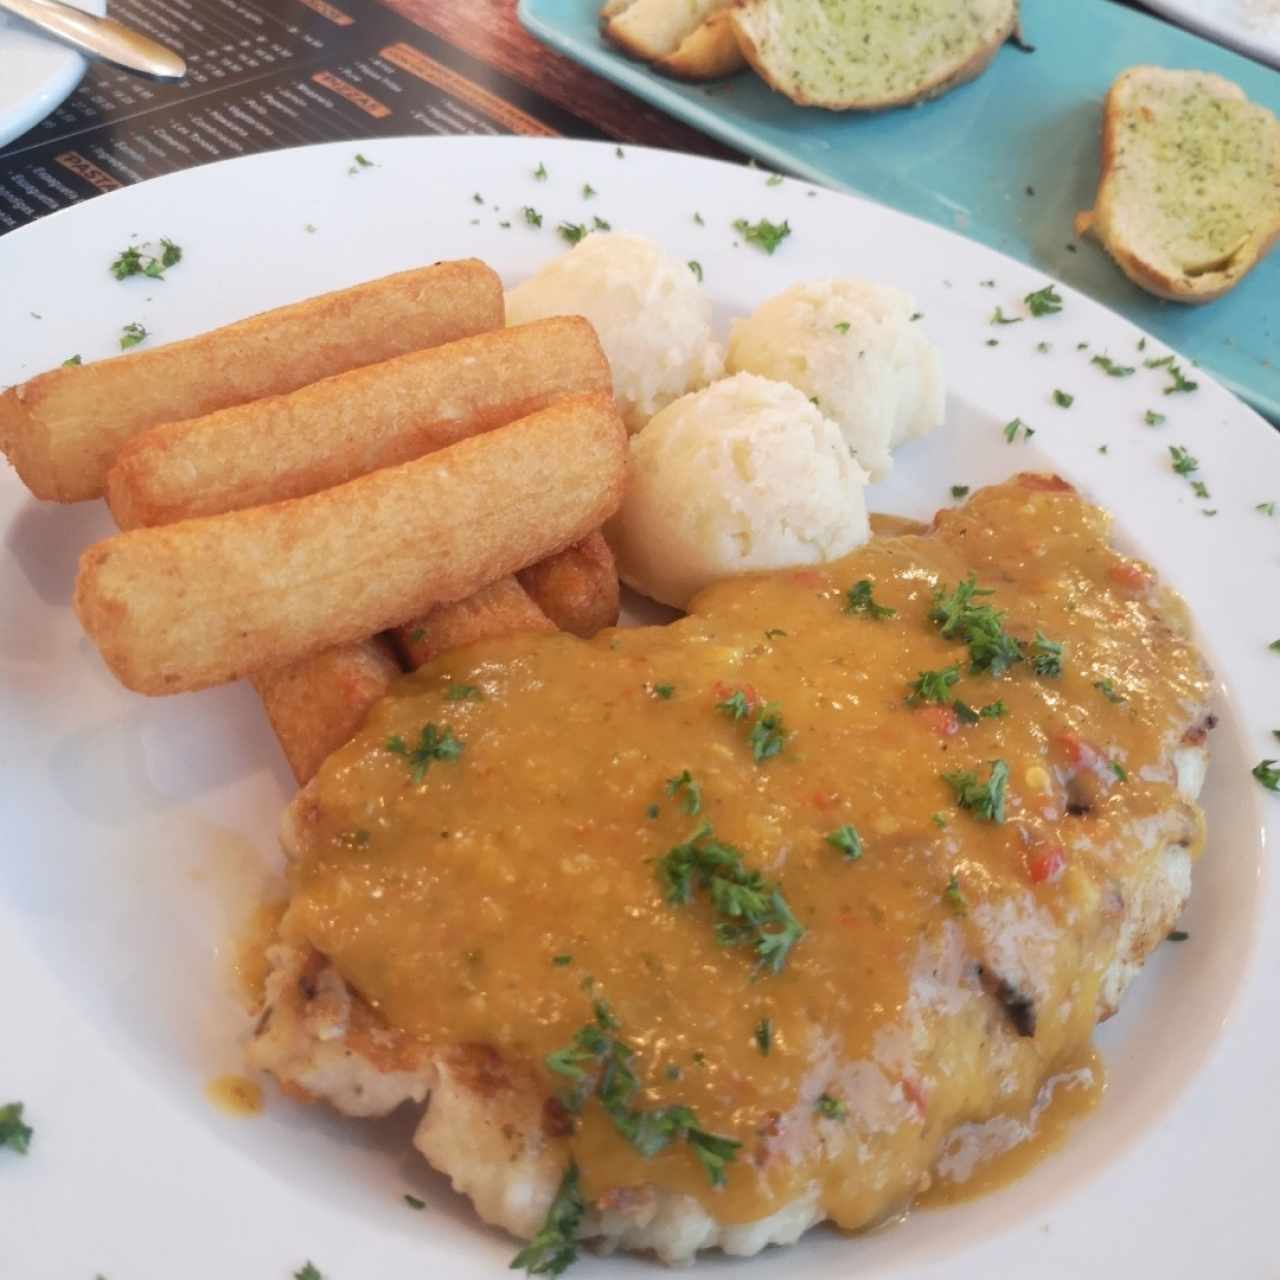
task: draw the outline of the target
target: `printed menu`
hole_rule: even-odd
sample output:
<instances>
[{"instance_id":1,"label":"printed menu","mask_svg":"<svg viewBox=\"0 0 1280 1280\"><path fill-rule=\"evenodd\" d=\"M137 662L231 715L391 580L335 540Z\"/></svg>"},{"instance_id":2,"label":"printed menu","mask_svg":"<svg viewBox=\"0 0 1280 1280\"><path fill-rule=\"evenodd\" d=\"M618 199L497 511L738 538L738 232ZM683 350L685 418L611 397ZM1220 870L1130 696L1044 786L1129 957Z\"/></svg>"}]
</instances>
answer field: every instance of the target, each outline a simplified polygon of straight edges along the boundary
<instances>
[{"instance_id":1,"label":"printed menu","mask_svg":"<svg viewBox=\"0 0 1280 1280\"><path fill-rule=\"evenodd\" d=\"M111 15L180 51L188 61L188 74L178 85L150 81L94 63L76 92L39 125L0 149L0 234L102 192L209 161L308 143L414 134L509 133L601 137L599 131L513 80L371 0L112 0Z\"/></svg>"}]
</instances>

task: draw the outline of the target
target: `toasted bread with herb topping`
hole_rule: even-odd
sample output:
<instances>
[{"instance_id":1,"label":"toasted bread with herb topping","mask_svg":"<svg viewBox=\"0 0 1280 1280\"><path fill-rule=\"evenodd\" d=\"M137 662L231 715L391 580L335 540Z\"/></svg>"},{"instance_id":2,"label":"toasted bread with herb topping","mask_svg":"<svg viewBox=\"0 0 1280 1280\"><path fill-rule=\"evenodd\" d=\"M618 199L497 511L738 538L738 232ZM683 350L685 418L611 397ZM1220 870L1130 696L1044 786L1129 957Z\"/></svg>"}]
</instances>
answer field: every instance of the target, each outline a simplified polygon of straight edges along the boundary
<instances>
[{"instance_id":1,"label":"toasted bread with herb topping","mask_svg":"<svg viewBox=\"0 0 1280 1280\"><path fill-rule=\"evenodd\" d=\"M649 63L659 72L689 80L711 80L733 74L745 65L727 13L733 0L606 0L599 14L603 34L630 56Z\"/></svg>"},{"instance_id":2,"label":"toasted bread with herb topping","mask_svg":"<svg viewBox=\"0 0 1280 1280\"><path fill-rule=\"evenodd\" d=\"M1140 66L1124 71L1111 86L1103 111L1101 178L1094 209L1076 216L1076 234L1092 234L1133 282L1157 296L1182 303L1203 303L1217 298L1240 281L1280 238L1280 122L1268 109L1249 101L1238 85L1211 73Z\"/></svg>"},{"instance_id":3,"label":"toasted bread with herb topping","mask_svg":"<svg viewBox=\"0 0 1280 1280\"><path fill-rule=\"evenodd\" d=\"M1018 0L786 0L736 0L730 15L744 56L767 83L799 104L838 110L876 110L909 104L939 95L982 72L1001 45L1017 29Z\"/></svg>"}]
</instances>

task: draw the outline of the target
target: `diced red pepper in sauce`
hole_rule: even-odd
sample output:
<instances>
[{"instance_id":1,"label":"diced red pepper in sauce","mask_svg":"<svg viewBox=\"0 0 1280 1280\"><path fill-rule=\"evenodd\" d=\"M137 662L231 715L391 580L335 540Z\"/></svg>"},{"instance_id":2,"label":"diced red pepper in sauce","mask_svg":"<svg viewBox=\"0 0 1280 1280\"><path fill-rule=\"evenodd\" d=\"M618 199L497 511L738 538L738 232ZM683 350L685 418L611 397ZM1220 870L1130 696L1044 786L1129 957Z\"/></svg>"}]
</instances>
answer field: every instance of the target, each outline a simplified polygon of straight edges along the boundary
<instances>
[{"instance_id":1,"label":"diced red pepper in sauce","mask_svg":"<svg viewBox=\"0 0 1280 1280\"><path fill-rule=\"evenodd\" d=\"M1061 876L1067 865L1065 851L1061 845L1054 843L1039 846L1027 861L1027 871L1030 881L1034 884L1053 883Z\"/></svg>"},{"instance_id":2,"label":"diced red pepper in sauce","mask_svg":"<svg viewBox=\"0 0 1280 1280\"><path fill-rule=\"evenodd\" d=\"M1147 590L1151 584L1150 574L1141 566L1135 563L1125 562L1112 566L1108 573L1111 580L1120 586L1136 592Z\"/></svg>"},{"instance_id":3,"label":"diced red pepper in sauce","mask_svg":"<svg viewBox=\"0 0 1280 1280\"><path fill-rule=\"evenodd\" d=\"M790 572L791 580L803 586L818 588L828 586L828 578L814 569L803 569Z\"/></svg>"},{"instance_id":4,"label":"diced red pepper in sauce","mask_svg":"<svg viewBox=\"0 0 1280 1280\"><path fill-rule=\"evenodd\" d=\"M942 706L923 706L915 709L914 713L919 720L934 732L943 737L955 734L959 728L959 720L956 714L951 708Z\"/></svg>"},{"instance_id":5,"label":"diced red pepper in sauce","mask_svg":"<svg viewBox=\"0 0 1280 1280\"><path fill-rule=\"evenodd\" d=\"M813 793L812 798L814 806L821 811L831 810L839 801L840 797L839 792L818 790Z\"/></svg>"},{"instance_id":6,"label":"diced red pepper in sauce","mask_svg":"<svg viewBox=\"0 0 1280 1280\"><path fill-rule=\"evenodd\" d=\"M928 1101L927 1094L922 1085L911 1077L904 1077L901 1082L903 1093L913 1105L922 1121L926 1118Z\"/></svg>"}]
</instances>

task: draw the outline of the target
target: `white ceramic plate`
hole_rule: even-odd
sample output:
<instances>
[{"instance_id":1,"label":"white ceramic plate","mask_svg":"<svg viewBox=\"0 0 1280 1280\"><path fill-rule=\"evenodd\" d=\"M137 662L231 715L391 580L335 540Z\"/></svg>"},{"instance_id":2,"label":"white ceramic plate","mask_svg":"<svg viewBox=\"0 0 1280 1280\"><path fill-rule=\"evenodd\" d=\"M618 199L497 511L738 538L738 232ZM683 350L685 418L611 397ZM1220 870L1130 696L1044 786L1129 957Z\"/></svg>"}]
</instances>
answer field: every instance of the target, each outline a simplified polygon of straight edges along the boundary
<instances>
[{"instance_id":1,"label":"white ceramic plate","mask_svg":"<svg viewBox=\"0 0 1280 1280\"><path fill-rule=\"evenodd\" d=\"M1280 0L1142 0L1148 7L1184 26L1238 51L1280 68Z\"/></svg>"},{"instance_id":2,"label":"white ceramic plate","mask_svg":"<svg viewBox=\"0 0 1280 1280\"><path fill-rule=\"evenodd\" d=\"M0 11L0 146L23 134L60 105L78 84L85 71L86 59L66 45L43 33L15 16ZM105 0L66 0L87 12L102 15L106 9Z\"/></svg>"},{"instance_id":3,"label":"white ceramic plate","mask_svg":"<svg viewBox=\"0 0 1280 1280\"><path fill-rule=\"evenodd\" d=\"M1273 1092L1280 1049L1280 901L1263 868L1265 828L1276 831L1280 805L1248 776L1280 722L1280 657L1266 648L1279 635L1280 523L1254 506L1280 497L1280 441L1264 422L1203 376L1196 393L1163 395L1166 373L1141 364L1164 353L1127 323L1065 288L1061 314L997 328L987 322L996 304L1013 316L1043 276L959 237L853 198L703 160L605 145L525 140L418 139L361 144L376 167L352 166L354 146L334 144L204 167L112 194L0 239L0 385L81 354L109 356L125 323L142 322L160 343L269 307L438 258L479 254L513 282L564 248L555 224L601 217L701 263L722 324L791 282L843 272L909 288L944 351L951 387L946 428L900 452L892 479L873 491L873 507L924 516L946 501L951 483L980 484L1026 468L1055 468L1116 513L1120 538L1154 562L1187 596L1222 684L1207 803L1211 831L1182 945L1161 948L1120 1015L1099 1034L1111 1078L1105 1100L1060 1153L1000 1194L856 1240L825 1231L750 1264L703 1263L756 1276L985 1280L995 1277L1276 1276L1272 1192L1280 1119ZM237 1065L246 1023L230 990L228 941L276 861L274 830L292 788L259 708L245 686L150 701L116 686L68 608L77 553L111 526L100 503L63 508L35 503L12 475L0 475L0 1010L0 1101L23 1099L37 1134L26 1159L0 1151L4 1275L20 1280L101 1275L117 1280L284 1278L311 1258L329 1280L500 1277L513 1251L409 1151L410 1120L351 1122L271 1096L265 1115L241 1120L215 1111L202 1096L206 1080ZM165 281L112 279L106 266L132 235L175 238L187 255ZM736 242L734 218L788 220L793 232L773 257ZM1198 502L1166 452L1175 443L1197 455L1212 501ZM649 1263L584 1257L574 1275L634 1275ZM1006 444L1001 427L1017 415L1038 431L1030 443ZM1137 372L1109 377L1089 357L1104 353ZM1069 411L1051 402L1054 387L1076 396ZM540 231L523 222L524 205L543 213ZM1160 428L1143 423L1148 408L1168 415ZM420 1213L404 1205L405 1191L428 1202Z\"/></svg>"}]
</instances>

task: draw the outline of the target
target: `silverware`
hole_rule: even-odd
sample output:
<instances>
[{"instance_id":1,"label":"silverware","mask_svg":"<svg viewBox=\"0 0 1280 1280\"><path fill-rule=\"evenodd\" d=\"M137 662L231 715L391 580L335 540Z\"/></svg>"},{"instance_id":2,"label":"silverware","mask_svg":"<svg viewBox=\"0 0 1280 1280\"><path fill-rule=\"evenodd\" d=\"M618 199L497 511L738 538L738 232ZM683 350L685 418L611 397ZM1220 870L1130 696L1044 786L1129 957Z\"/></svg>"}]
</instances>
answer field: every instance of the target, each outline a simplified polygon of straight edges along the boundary
<instances>
[{"instance_id":1,"label":"silverware","mask_svg":"<svg viewBox=\"0 0 1280 1280\"><path fill-rule=\"evenodd\" d=\"M180 55L137 31L109 18L95 16L56 0L0 0L1 7L84 52L128 71L161 80L179 79L185 75L187 65Z\"/></svg>"}]
</instances>

